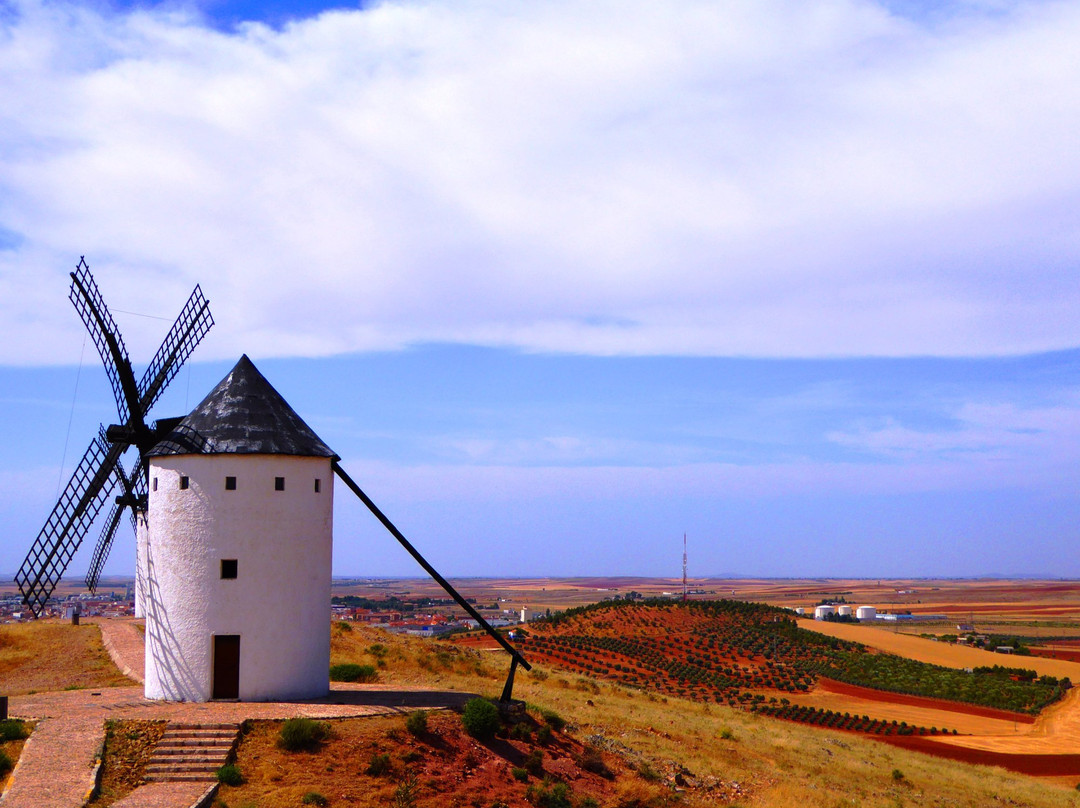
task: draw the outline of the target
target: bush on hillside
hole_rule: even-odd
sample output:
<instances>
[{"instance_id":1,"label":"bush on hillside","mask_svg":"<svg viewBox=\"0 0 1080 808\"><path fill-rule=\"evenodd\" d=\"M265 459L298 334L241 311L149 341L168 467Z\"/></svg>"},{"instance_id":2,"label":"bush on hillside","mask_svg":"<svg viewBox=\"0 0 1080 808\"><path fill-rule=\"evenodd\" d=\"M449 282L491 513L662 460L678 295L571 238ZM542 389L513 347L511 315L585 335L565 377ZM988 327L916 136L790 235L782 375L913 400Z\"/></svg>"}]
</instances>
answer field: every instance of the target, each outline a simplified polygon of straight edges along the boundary
<instances>
[{"instance_id":1,"label":"bush on hillside","mask_svg":"<svg viewBox=\"0 0 1080 808\"><path fill-rule=\"evenodd\" d=\"M406 728L414 737L420 737L426 734L428 730L427 717L427 712L423 710L418 710L409 714L406 720Z\"/></svg>"},{"instance_id":2,"label":"bush on hillside","mask_svg":"<svg viewBox=\"0 0 1080 808\"><path fill-rule=\"evenodd\" d=\"M216 776L219 783L230 786L239 786L244 783L244 779L238 767L233 764L227 764L217 769Z\"/></svg>"},{"instance_id":3,"label":"bush on hillside","mask_svg":"<svg viewBox=\"0 0 1080 808\"><path fill-rule=\"evenodd\" d=\"M371 683L377 680L377 673L375 667L370 665L364 665L353 663L342 663L330 667L330 681Z\"/></svg>"},{"instance_id":4,"label":"bush on hillside","mask_svg":"<svg viewBox=\"0 0 1080 808\"><path fill-rule=\"evenodd\" d=\"M484 698L474 698L466 703L462 717L463 725L469 734L481 740L490 740L500 727L500 720L498 711L494 704Z\"/></svg>"},{"instance_id":5,"label":"bush on hillside","mask_svg":"<svg viewBox=\"0 0 1080 808\"><path fill-rule=\"evenodd\" d=\"M288 751L315 751L324 741L330 737L330 729L328 724L307 718L291 718L283 722L277 743L279 747Z\"/></svg>"}]
</instances>

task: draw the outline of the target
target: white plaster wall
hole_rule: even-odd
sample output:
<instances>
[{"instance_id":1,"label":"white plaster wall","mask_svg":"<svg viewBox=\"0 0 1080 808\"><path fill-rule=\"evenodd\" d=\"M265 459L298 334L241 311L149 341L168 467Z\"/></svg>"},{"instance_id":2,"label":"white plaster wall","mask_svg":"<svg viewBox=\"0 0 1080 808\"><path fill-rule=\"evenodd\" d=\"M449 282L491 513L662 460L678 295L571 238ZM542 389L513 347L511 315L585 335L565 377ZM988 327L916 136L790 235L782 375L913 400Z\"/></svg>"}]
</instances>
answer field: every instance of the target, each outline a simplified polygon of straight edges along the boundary
<instances>
[{"instance_id":1,"label":"white plaster wall","mask_svg":"<svg viewBox=\"0 0 1080 808\"><path fill-rule=\"evenodd\" d=\"M145 512L136 512L136 561L134 603L134 614L136 618L145 618L145 609L143 599L143 593L146 582L146 559L147 521Z\"/></svg>"},{"instance_id":2,"label":"white plaster wall","mask_svg":"<svg viewBox=\"0 0 1080 808\"><path fill-rule=\"evenodd\" d=\"M319 697L329 693L329 613L331 577L333 476L329 459L270 455L184 455L152 459L146 554L146 662L145 693L148 698L205 702L211 695L213 635L240 635L240 699L253 701ZM237 558L238 578L229 581L220 578L220 560ZM225 476L237 477L237 490L225 490ZM274 491L274 478L285 477L285 491ZM180 490L180 476L189 477L189 488ZM314 479L322 481L320 493L314 492Z\"/></svg>"}]
</instances>

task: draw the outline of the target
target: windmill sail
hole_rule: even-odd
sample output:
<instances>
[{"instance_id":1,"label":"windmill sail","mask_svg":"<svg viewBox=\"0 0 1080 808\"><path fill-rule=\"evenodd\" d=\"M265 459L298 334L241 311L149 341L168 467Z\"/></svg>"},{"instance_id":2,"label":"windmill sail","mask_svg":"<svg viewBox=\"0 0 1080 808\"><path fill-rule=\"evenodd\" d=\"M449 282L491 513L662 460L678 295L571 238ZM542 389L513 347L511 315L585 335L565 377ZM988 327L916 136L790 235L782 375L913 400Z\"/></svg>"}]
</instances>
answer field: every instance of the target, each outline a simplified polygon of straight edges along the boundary
<instances>
[{"instance_id":1,"label":"windmill sail","mask_svg":"<svg viewBox=\"0 0 1080 808\"><path fill-rule=\"evenodd\" d=\"M170 381L214 323L201 289L197 285L141 380L137 385L124 342L83 257L73 273L69 296L92 339L104 365L116 402L120 423L104 430L91 444L26 557L15 579L25 602L38 617L110 493L119 481L124 493L110 513L97 544L86 581L92 592L95 588L124 509L141 507L146 495L145 466L142 457L160 437L146 422L147 413ZM131 475L126 475L118 460L131 445L136 447L141 455Z\"/></svg>"},{"instance_id":2,"label":"windmill sail","mask_svg":"<svg viewBox=\"0 0 1080 808\"><path fill-rule=\"evenodd\" d=\"M127 424L137 407L138 398L126 346L83 257L75 271L71 273L72 283L69 297L90 334L105 367L116 401L120 421Z\"/></svg>"},{"instance_id":3,"label":"windmill sail","mask_svg":"<svg viewBox=\"0 0 1080 808\"><path fill-rule=\"evenodd\" d=\"M15 578L24 600L36 616L40 614L114 485L113 471L124 447L109 444L102 433L91 443L34 543Z\"/></svg>"},{"instance_id":4,"label":"windmill sail","mask_svg":"<svg viewBox=\"0 0 1080 808\"><path fill-rule=\"evenodd\" d=\"M141 409L144 413L149 410L195 348L214 324L208 303L198 284L138 384Z\"/></svg>"}]
</instances>

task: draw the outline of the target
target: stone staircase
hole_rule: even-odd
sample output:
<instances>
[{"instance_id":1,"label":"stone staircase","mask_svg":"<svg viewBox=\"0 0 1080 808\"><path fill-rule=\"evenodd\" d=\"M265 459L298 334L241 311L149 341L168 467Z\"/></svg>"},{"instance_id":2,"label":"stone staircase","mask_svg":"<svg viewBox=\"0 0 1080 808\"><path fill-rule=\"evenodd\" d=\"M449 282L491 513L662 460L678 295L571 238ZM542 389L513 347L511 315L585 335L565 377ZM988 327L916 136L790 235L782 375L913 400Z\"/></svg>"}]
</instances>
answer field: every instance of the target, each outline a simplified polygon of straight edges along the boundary
<instances>
[{"instance_id":1,"label":"stone staircase","mask_svg":"<svg viewBox=\"0 0 1080 808\"><path fill-rule=\"evenodd\" d=\"M146 767L144 779L148 782L213 782L220 767L226 764L238 738L239 728L238 724L218 723L195 724L170 722Z\"/></svg>"}]
</instances>

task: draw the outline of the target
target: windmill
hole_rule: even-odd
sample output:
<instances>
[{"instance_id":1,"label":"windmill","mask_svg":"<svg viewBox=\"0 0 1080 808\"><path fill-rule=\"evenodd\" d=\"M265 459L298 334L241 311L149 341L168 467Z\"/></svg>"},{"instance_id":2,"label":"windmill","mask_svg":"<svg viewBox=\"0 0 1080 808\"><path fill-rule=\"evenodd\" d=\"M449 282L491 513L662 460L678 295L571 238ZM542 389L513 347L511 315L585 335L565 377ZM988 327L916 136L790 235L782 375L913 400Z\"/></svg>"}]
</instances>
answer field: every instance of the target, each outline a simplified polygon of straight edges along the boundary
<instances>
[{"instance_id":1,"label":"windmill","mask_svg":"<svg viewBox=\"0 0 1080 808\"><path fill-rule=\"evenodd\" d=\"M123 342L83 259L72 276L71 298L95 341L111 383L122 423L102 430L88 450L29 553L16 579L28 605L38 615L112 489L123 489L107 519L91 563L86 585L93 591L124 508L131 507L133 521L145 516L136 562L146 584L147 697L186 700L240 697L240 625L264 648L258 681L246 683L252 699L325 690L330 645L315 643L309 653L280 654L287 629L259 617L282 604L265 599L272 588L257 579L239 575L239 569L259 568L272 553L251 544L270 534L279 538L277 572L292 574L310 561L313 579L324 580L327 597L330 583L329 554L321 564L314 556L329 546L295 542L296 531L284 523L305 510L329 527L328 502L281 500L287 476L302 467L306 474L320 465L342 480L429 575L512 657L501 700L510 703L516 667L532 668L522 655L424 558L339 464L339 458L316 436L245 357L190 415L145 423L150 408L213 323L208 304L197 286L140 383L135 381ZM237 510L240 475L273 479L273 493L256 512L277 513L278 518L262 525L250 524L252 508ZM300 645L316 628L295 618L301 613L325 625L325 605L317 587L299 594L291 632ZM198 486L203 514L214 517L198 525L191 522L192 505L182 499ZM140 457L129 473L120 464L121 454L134 445ZM306 667L276 668L272 658L306 657ZM307 495L319 497L321 480L317 475ZM251 566L236 556L248 548ZM248 587L247 601L237 600L243 587ZM196 559L199 569L180 568ZM215 525L209 534L201 524Z\"/></svg>"},{"instance_id":2,"label":"windmill","mask_svg":"<svg viewBox=\"0 0 1080 808\"><path fill-rule=\"evenodd\" d=\"M214 323L207 300L197 285L140 380L136 380L124 342L83 256L71 277L70 298L86 327L103 362L116 402L120 423L101 428L86 451L28 553L15 579L26 605L38 617L112 490L120 489L97 542L86 579L87 588L94 591L125 507L130 509L133 525L138 512L145 511L147 482L145 455L165 434L171 431L179 419L163 419L148 425L148 413L172 379ZM133 446L140 454L129 472L123 466L120 459Z\"/></svg>"}]
</instances>

